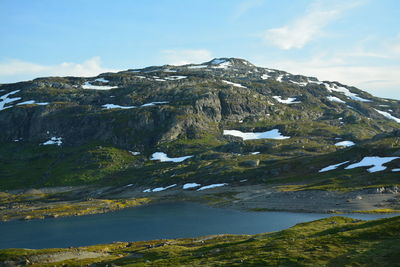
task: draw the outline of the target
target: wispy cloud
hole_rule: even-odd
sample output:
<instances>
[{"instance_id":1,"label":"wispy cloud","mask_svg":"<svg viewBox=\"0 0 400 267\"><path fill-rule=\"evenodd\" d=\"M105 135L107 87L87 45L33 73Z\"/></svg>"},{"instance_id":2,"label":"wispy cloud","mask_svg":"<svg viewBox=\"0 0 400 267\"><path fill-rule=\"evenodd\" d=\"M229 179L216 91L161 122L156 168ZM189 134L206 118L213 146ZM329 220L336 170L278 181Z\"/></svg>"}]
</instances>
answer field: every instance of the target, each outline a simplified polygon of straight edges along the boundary
<instances>
[{"instance_id":1,"label":"wispy cloud","mask_svg":"<svg viewBox=\"0 0 400 267\"><path fill-rule=\"evenodd\" d=\"M199 49L195 50L187 49L180 49L176 50L165 50L161 51L162 55L163 62L174 65L181 65L193 63L200 63L211 60L213 58L211 52L205 49Z\"/></svg>"},{"instance_id":2,"label":"wispy cloud","mask_svg":"<svg viewBox=\"0 0 400 267\"><path fill-rule=\"evenodd\" d=\"M248 12L249 11L264 4L265 0L244 0L238 4L234 9L233 16L232 16L234 20L238 19Z\"/></svg>"},{"instance_id":3,"label":"wispy cloud","mask_svg":"<svg viewBox=\"0 0 400 267\"><path fill-rule=\"evenodd\" d=\"M392 57L400 57L400 34L399 34L393 39L385 42L384 47L384 51Z\"/></svg>"},{"instance_id":4,"label":"wispy cloud","mask_svg":"<svg viewBox=\"0 0 400 267\"><path fill-rule=\"evenodd\" d=\"M93 57L81 63L66 62L56 65L45 65L14 59L3 61L0 62L0 82L13 82L21 80L27 80L32 79L37 77L50 76L83 76L88 77L97 75L104 72L115 71L111 69L105 68L101 66L101 57Z\"/></svg>"},{"instance_id":5,"label":"wispy cloud","mask_svg":"<svg viewBox=\"0 0 400 267\"><path fill-rule=\"evenodd\" d=\"M367 65L357 64L337 56L318 55L306 60L289 60L276 62L260 63L260 65L284 70L295 74L299 74L316 77L321 80L338 81L344 84L355 86L363 90L365 90L377 96L400 99L400 75L400 65L394 65L380 66L372 64Z\"/></svg>"},{"instance_id":6,"label":"wispy cloud","mask_svg":"<svg viewBox=\"0 0 400 267\"><path fill-rule=\"evenodd\" d=\"M380 37L369 37L363 40L358 41L353 47L347 47L346 51L336 51L336 53L333 53L332 56L338 57L349 60L349 58L368 59L381 60L377 62L383 63L387 65L389 61L392 61L399 65L400 51L400 35L395 36L397 37L392 38L384 39Z\"/></svg>"},{"instance_id":7,"label":"wispy cloud","mask_svg":"<svg viewBox=\"0 0 400 267\"><path fill-rule=\"evenodd\" d=\"M323 29L328 25L340 17L344 12L361 4L361 2L357 1L349 3L343 2L337 2L333 5L326 1L314 1L303 16L297 18L288 24L278 28L267 29L262 36L265 42L269 43L281 49L287 50L297 48L302 48L308 43L322 36L323 36Z\"/></svg>"}]
</instances>

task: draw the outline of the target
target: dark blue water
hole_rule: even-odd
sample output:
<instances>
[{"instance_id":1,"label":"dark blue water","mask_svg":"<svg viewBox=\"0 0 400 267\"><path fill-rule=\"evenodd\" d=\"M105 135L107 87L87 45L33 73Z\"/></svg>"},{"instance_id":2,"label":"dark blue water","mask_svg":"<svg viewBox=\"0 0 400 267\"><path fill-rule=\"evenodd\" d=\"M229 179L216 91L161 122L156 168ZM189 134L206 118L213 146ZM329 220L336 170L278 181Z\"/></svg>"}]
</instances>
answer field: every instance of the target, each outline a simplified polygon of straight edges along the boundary
<instances>
[{"instance_id":1,"label":"dark blue water","mask_svg":"<svg viewBox=\"0 0 400 267\"><path fill-rule=\"evenodd\" d=\"M288 228L298 223L333 216L328 214L280 212L245 212L228 209L214 208L194 203L168 203L132 208L110 213L84 216L41 220L0 222L0 248L38 248L82 246L104 243L110 243L114 241L134 241L169 238L194 237L215 234L252 234L275 231ZM391 215L355 214L346 214L350 217L367 220L387 217Z\"/></svg>"}]
</instances>

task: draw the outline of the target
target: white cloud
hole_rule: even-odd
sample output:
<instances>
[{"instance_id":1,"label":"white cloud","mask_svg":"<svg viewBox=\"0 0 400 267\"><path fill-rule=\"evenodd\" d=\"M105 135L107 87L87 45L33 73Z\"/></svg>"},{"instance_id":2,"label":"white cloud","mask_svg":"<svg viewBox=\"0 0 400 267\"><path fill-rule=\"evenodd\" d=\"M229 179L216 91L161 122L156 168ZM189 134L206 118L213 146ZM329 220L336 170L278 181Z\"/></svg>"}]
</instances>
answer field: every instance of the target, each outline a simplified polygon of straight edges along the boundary
<instances>
[{"instance_id":1,"label":"white cloud","mask_svg":"<svg viewBox=\"0 0 400 267\"><path fill-rule=\"evenodd\" d=\"M246 13L252 9L261 6L265 1L263 0L244 0L238 4L235 8L233 14L233 19L238 19Z\"/></svg>"},{"instance_id":2,"label":"white cloud","mask_svg":"<svg viewBox=\"0 0 400 267\"><path fill-rule=\"evenodd\" d=\"M56 65L43 65L25 61L14 59L3 61L0 62L0 82L14 82L22 80L27 80L32 79L37 77L52 76L82 76L86 77L95 76L103 72L116 71L114 70L101 67L101 61L100 57L94 57L81 63L66 62Z\"/></svg>"},{"instance_id":3,"label":"white cloud","mask_svg":"<svg viewBox=\"0 0 400 267\"><path fill-rule=\"evenodd\" d=\"M192 50L188 49L185 49L181 50L165 50L161 51L163 60L164 63L175 65L181 65L193 63L200 63L208 61L212 59L212 53L209 51L204 49Z\"/></svg>"},{"instance_id":4,"label":"white cloud","mask_svg":"<svg viewBox=\"0 0 400 267\"><path fill-rule=\"evenodd\" d=\"M320 55L307 60L298 61L294 60L290 60L264 63L259 64L271 68L281 69L291 73L317 77L320 80L337 81L344 84L357 87L358 88L367 91L376 96L400 99L400 75L400 66L396 65L392 66L362 65L353 64L342 58L334 56L330 58L324 55Z\"/></svg>"},{"instance_id":5,"label":"white cloud","mask_svg":"<svg viewBox=\"0 0 400 267\"><path fill-rule=\"evenodd\" d=\"M398 64L398 59L400 55L400 34L394 38L386 39L382 39L382 37L370 37L363 40L358 41L353 48L347 48L347 50L343 52L336 52L335 55L336 57L347 58L347 62L349 58L359 58L381 60L377 62L381 62L395 60Z\"/></svg>"},{"instance_id":6,"label":"white cloud","mask_svg":"<svg viewBox=\"0 0 400 267\"><path fill-rule=\"evenodd\" d=\"M385 41L384 48L382 51L384 53L388 54L389 57L399 57L400 55L400 34L398 34L395 38L386 42Z\"/></svg>"},{"instance_id":7,"label":"white cloud","mask_svg":"<svg viewBox=\"0 0 400 267\"><path fill-rule=\"evenodd\" d=\"M308 43L324 35L323 29L329 24L336 20L345 11L359 5L360 2L347 3L343 2L339 2L332 6L329 2L315 1L308 10L304 16L298 18L283 27L269 29L261 36L265 41L281 49L287 50L297 48L302 48Z\"/></svg>"}]
</instances>

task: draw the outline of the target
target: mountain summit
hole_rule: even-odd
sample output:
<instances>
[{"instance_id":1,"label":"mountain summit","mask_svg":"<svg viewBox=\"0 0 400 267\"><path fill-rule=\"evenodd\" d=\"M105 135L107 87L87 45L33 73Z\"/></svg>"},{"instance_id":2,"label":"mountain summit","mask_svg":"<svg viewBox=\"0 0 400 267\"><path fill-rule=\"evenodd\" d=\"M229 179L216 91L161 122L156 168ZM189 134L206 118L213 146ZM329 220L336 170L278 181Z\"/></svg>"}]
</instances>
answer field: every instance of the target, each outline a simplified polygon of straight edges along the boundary
<instances>
[{"instance_id":1,"label":"mountain summit","mask_svg":"<svg viewBox=\"0 0 400 267\"><path fill-rule=\"evenodd\" d=\"M251 183L275 182L279 179L295 179L299 174L305 179L312 178L322 168L335 163L359 161L368 156L383 157L395 157L400 154L398 141L400 117L399 101L375 97L359 89L336 82L320 81L316 78L292 74L279 70L258 67L245 60L236 58L217 58L201 64L155 66L112 73L104 73L92 78L70 77L49 77L11 84L0 84L0 140L1 144L0 163L0 188L6 189L30 186L44 186L90 184L105 184L120 185L127 184L160 186L190 182L234 183L246 179ZM356 179L370 175L366 172L344 171ZM389 182L394 174L388 169L384 172ZM398 168L400 163L396 158L389 163ZM343 170L348 165L332 168L333 172ZM369 181L373 184L382 184L380 181Z\"/></svg>"}]
</instances>

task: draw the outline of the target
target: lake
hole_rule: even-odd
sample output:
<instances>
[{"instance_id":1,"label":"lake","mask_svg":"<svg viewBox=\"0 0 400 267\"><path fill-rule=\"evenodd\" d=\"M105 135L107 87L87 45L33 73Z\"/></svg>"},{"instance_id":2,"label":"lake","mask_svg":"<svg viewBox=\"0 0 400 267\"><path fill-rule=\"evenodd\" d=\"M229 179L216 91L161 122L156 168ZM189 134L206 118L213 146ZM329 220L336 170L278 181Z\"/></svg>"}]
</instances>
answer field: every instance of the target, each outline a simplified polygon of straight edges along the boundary
<instances>
[{"instance_id":1,"label":"lake","mask_svg":"<svg viewBox=\"0 0 400 267\"><path fill-rule=\"evenodd\" d=\"M298 223L310 221L335 215L329 214L285 212L247 212L228 209L210 207L195 203L168 203L166 204L158 204L126 209L114 212L102 214L41 220L0 222L0 248L38 248L84 246L103 243L110 243L114 241L134 241L171 238L193 237L216 234L252 234L275 231L285 229ZM368 220L393 216L397 214L382 215L376 214L346 214L342 216Z\"/></svg>"}]
</instances>

